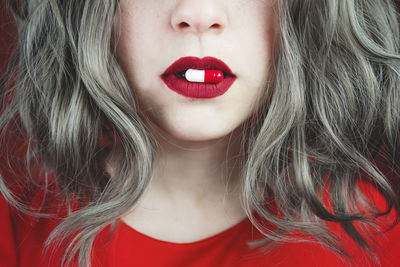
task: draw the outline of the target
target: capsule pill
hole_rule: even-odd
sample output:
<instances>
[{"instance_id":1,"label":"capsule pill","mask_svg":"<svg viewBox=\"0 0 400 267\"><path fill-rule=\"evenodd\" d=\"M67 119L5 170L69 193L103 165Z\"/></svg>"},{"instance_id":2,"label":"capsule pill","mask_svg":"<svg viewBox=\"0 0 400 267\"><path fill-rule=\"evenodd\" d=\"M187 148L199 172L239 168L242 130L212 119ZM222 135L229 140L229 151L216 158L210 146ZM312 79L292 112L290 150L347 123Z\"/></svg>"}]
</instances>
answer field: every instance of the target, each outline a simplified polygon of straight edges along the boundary
<instances>
[{"instance_id":1,"label":"capsule pill","mask_svg":"<svg viewBox=\"0 0 400 267\"><path fill-rule=\"evenodd\" d=\"M186 80L190 82L207 83L217 83L221 82L224 78L222 71L218 70L205 70L189 69L185 72L184 76Z\"/></svg>"}]
</instances>

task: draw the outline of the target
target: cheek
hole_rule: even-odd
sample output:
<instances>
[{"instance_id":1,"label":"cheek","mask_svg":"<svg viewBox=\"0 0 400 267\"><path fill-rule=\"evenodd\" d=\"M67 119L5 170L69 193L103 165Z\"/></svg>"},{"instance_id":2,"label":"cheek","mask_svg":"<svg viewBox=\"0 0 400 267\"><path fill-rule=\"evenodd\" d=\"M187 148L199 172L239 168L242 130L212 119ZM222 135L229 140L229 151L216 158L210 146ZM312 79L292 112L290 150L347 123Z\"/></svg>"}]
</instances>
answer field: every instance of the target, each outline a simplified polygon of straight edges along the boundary
<instances>
[{"instance_id":1,"label":"cheek","mask_svg":"<svg viewBox=\"0 0 400 267\"><path fill-rule=\"evenodd\" d=\"M133 21L130 15L129 17L130 12L126 10L125 6L124 1L121 1L120 8L117 13L115 19L113 30L113 35L116 36L115 44L116 52L116 56L119 63L122 68L127 75L127 77L131 77L134 68L132 66L135 61L135 54L133 50L135 46L134 43L135 29L131 26Z\"/></svg>"},{"instance_id":2,"label":"cheek","mask_svg":"<svg viewBox=\"0 0 400 267\"><path fill-rule=\"evenodd\" d=\"M247 43L248 57L247 66L250 66L251 69L243 71L247 74L245 78L249 83L247 88L253 88L252 92L247 91L247 96L242 96L248 98L250 101L254 111L254 107L266 102L272 92L272 86L274 79L275 72L273 67L278 55L279 49L279 43L280 33L279 20L276 12L268 4L268 8L264 6L258 10L265 10L262 12L258 11L252 16L251 20L253 27L248 24L243 26L247 36L247 38L240 38Z\"/></svg>"},{"instance_id":3,"label":"cheek","mask_svg":"<svg viewBox=\"0 0 400 267\"><path fill-rule=\"evenodd\" d=\"M278 13L277 1L273 0L269 0L261 7L255 13L253 22L254 22L253 28L255 29L253 33L254 35L259 36L259 43L264 45L262 46L266 50L271 59L272 55L272 49L278 39L280 30L279 22Z\"/></svg>"},{"instance_id":4,"label":"cheek","mask_svg":"<svg viewBox=\"0 0 400 267\"><path fill-rule=\"evenodd\" d=\"M148 34L144 27L140 27L137 23L134 28L135 22L133 19L122 21L121 26L123 28L116 49L117 59L124 72L135 98L139 113L150 117L152 121L157 121L160 114L156 113L158 110L162 110L162 101L159 101L161 93L156 90L151 89L160 87L161 79L158 83L158 79L154 79L154 77L158 77L154 66L157 66L154 50L159 51L159 48L153 48L155 42L151 42L151 36L146 37Z\"/></svg>"},{"instance_id":5,"label":"cheek","mask_svg":"<svg viewBox=\"0 0 400 267\"><path fill-rule=\"evenodd\" d=\"M268 76L271 75L271 70L273 65L276 60L279 50L279 43L280 31L279 20L277 14L276 7L271 7L269 4L265 12L260 14L259 18L257 22L258 27L255 27L255 31L253 33L254 36L258 36L257 40L253 43L258 43L259 54L256 58L259 62L263 62L262 67L258 68L259 71L264 74L261 81L259 81L259 84L264 84L273 77Z\"/></svg>"},{"instance_id":6,"label":"cheek","mask_svg":"<svg viewBox=\"0 0 400 267\"><path fill-rule=\"evenodd\" d=\"M151 62L154 49L154 34L155 36L154 29L148 27L152 25L149 21L152 15L140 10L134 10L135 6L133 5L132 7L126 8L122 11L125 6L121 6L121 12L117 15L114 30L119 32L119 38L116 47L116 51L117 59L127 76L130 84L134 84L138 81L142 83L146 82L148 75L152 70L151 66L155 66Z\"/></svg>"}]
</instances>

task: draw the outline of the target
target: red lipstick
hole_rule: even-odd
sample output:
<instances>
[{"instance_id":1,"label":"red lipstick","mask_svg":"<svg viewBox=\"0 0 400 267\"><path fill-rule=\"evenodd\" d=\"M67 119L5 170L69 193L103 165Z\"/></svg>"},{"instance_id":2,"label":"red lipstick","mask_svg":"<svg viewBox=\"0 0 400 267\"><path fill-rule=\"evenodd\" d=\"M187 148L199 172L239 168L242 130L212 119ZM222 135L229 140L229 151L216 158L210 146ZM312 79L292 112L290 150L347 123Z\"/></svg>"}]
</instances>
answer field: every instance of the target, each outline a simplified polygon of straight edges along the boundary
<instances>
[{"instance_id":1,"label":"red lipstick","mask_svg":"<svg viewBox=\"0 0 400 267\"><path fill-rule=\"evenodd\" d=\"M213 98L224 94L229 89L236 79L236 77L228 66L222 61L216 58L210 57L206 57L202 59L195 57L183 57L176 61L170 66L167 69L161 76L161 78L167 86L171 90L186 97L195 98ZM190 82L181 75L181 74L189 69L202 70L220 70L223 74L223 79L217 83L208 83Z\"/></svg>"}]
</instances>

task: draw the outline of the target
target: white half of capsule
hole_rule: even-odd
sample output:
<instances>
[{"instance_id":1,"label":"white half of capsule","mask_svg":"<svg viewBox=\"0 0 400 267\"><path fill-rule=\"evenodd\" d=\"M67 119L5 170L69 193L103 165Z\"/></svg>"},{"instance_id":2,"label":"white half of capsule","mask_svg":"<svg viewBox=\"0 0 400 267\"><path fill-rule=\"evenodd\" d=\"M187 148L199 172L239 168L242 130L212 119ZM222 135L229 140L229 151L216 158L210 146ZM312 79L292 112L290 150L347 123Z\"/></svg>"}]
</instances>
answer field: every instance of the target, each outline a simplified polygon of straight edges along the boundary
<instances>
[{"instance_id":1,"label":"white half of capsule","mask_svg":"<svg viewBox=\"0 0 400 267\"><path fill-rule=\"evenodd\" d=\"M188 69L185 73L185 77L187 81L191 82L195 82L204 83L205 81L205 70Z\"/></svg>"}]
</instances>

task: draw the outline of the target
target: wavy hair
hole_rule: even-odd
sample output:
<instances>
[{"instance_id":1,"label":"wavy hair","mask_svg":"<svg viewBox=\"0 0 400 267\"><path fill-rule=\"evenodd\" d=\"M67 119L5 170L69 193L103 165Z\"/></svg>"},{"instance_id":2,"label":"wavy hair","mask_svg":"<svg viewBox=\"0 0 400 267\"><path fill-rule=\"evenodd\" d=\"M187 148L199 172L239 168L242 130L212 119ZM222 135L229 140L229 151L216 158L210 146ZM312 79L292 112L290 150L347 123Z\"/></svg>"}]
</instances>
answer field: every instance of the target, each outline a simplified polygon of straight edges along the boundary
<instances>
[{"instance_id":1,"label":"wavy hair","mask_svg":"<svg viewBox=\"0 0 400 267\"><path fill-rule=\"evenodd\" d=\"M398 181L382 174L373 158L384 148L385 155L394 167L399 163L400 39L398 17L394 2L390 0L279 0L280 37L274 69L272 92L263 102L255 123L245 122L245 132L241 141L243 171L241 180L243 205L252 223L265 235L265 239L253 245L268 247L279 240L297 242L315 239L341 255L347 255L336 236L327 226L327 222L339 223L346 233L365 251L374 254L365 236L369 224L378 228L377 218L388 214L394 208L400 213L399 201L394 188ZM46 173L38 178L43 190L48 190L52 173L69 208L68 214L49 236L45 246L65 244L62 265L68 265L76 258L81 266L90 266L90 255L94 239L99 232L110 224L114 225L120 217L132 208L145 190L152 176L155 143L137 109L137 103L123 71L116 60L114 46L119 34L113 31L114 18L118 8L118 0L100 1L60 0L12 1L7 2L18 25L18 43L1 83L3 110L0 120L1 132L4 136L10 122L17 120L28 138L27 164L34 159L43 165ZM387 209L382 211L369 201L357 185L361 182L371 183L387 201ZM31 210L16 197L5 179L0 179L0 190L7 201L22 211L40 216L46 215ZM100 147L98 140L108 136L110 132L115 133L121 142L108 148ZM111 176L105 169L107 160L120 154L118 172ZM300 230L312 238L292 238L290 234L294 230ZM76 211L72 208L72 199L77 199L82 207ZM277 227L274 231L265 225L265 220ZM329 204L324 201L324 192L328 194ZM277 207L279 212L273 211L272 206Z\"/></svg>"}]
</instances>

